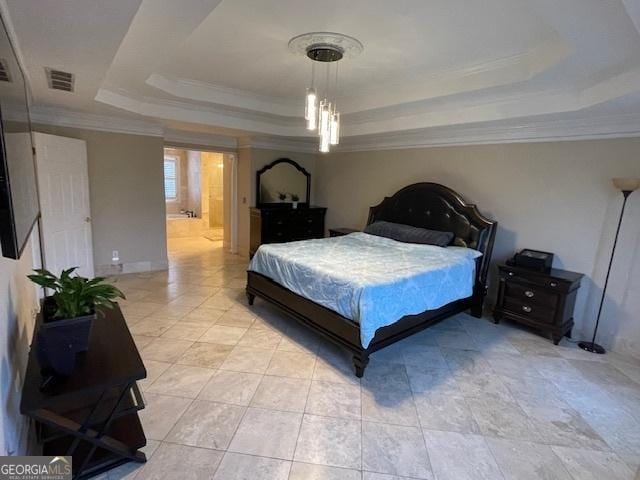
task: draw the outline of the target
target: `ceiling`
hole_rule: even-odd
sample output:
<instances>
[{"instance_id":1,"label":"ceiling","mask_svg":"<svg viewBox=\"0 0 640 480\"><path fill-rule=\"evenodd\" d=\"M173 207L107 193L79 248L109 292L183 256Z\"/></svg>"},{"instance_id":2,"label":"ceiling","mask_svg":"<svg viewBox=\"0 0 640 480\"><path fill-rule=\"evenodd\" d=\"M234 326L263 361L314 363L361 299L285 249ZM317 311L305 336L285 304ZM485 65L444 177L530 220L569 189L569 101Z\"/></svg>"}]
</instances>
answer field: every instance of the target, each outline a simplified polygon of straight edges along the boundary
<instances>
[{"instance_id":1,"label":"ceiling","mask_svg":"<svg viewBox=\"0 0 640 480\"><path fill-rule=\"evenodd\" d=\"M393 136L423 136L446 131L457 135L466 129L518 127L559 124L568 129L589 125L591 134L615 134L615 125L627 125L620 134L640 133L640 1L636 0L363 0L266 0L108 0L0 0L13 28L32 88L35 107L52 113L58 109L152 123L179 130L240 137L282 138L304 142L311 139L302 119L304 91L310 80L311 61L287 51L289 38L311 31L331 31L353 36L365 45L362 55L339 61L338 105L343 114L341 132L346 144ZM49 90L43 67L52 67L76 74L75 93Z\"/></svg>"}]
</instances>

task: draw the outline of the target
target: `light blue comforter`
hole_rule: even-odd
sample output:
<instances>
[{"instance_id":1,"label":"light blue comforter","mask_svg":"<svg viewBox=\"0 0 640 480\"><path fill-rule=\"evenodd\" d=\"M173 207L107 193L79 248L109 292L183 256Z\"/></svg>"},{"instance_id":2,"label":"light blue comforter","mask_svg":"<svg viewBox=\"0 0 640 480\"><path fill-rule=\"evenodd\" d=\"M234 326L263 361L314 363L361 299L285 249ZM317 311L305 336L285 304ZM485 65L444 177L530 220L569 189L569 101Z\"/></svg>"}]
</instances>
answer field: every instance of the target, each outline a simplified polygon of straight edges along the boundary
<instances>
[{"instance_id":1,"label":"light blue comforter","mask_svg":"<svg viewBox=\"0 0 640 480\"><path fill-rule=\"evenodd\" d=\"M291 291L330 309L360 324L362 346L366 349L373 338L377 329L393 323L404 316L438 308L453 301L471 296L475 272L475 258L481 255L478 251L459 247L440 247L405 243L363 233L354 233L345 236L260 246L249 266L249 270L265 275Z\"/></svg>"}]
</instances>

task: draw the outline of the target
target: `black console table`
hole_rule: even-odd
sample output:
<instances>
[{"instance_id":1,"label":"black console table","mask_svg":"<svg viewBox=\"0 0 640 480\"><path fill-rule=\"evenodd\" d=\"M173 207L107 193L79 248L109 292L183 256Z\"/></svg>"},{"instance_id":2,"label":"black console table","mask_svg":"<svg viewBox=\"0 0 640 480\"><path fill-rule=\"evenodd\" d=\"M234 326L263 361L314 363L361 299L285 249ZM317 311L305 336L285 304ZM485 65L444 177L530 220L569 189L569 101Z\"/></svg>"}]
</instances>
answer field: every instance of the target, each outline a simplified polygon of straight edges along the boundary
<instances>
[{"instance_id":1,"label":"black console table","mask_svg":"<svg viewBox=\"0 0 640 480\"><path fill-rule=\"evenodd\" d=\"M21 412L36 421L36 433L44 455L72 456L73 478L80 479L88 478L128 462L146 462L146 456L139 449L147 444L138 413L145 405L136 383L146 377L146 370L120 310L117 306L114 310L106 309L94 320L87 352L79 354L73 374L69 377L50 383L45 391L41 390L42 377L34 345L30 351L21 400ZM36 321L36 333L42 321L40 314Z\"/></svg>"}]
</instances>

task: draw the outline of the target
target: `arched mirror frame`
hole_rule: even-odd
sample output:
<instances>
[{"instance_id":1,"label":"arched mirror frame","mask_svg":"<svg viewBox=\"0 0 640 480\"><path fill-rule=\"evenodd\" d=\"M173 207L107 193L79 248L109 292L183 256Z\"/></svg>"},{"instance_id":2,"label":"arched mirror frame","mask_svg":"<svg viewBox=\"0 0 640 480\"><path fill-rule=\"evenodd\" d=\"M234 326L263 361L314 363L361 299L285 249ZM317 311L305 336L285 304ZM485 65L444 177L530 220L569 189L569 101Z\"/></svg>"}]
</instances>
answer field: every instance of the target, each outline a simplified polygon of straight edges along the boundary
<instances>
[{"instance_id":1,"label":"arched mirror frame","mask_svg":"<svg viewBox=\"0 0 640 480\"><path fill-rule=\"evenodd\" d=\"M309 206L310 200L311 174L296 162L288 158L279 158L258 170L256 173L256 207L278 206L291 205L291 202L261 202L261 176L268 171L279 164L286 163L291 165L306 176L306 201L300 201L297 205L304 206Z\"/></svg>"}]
</instances>

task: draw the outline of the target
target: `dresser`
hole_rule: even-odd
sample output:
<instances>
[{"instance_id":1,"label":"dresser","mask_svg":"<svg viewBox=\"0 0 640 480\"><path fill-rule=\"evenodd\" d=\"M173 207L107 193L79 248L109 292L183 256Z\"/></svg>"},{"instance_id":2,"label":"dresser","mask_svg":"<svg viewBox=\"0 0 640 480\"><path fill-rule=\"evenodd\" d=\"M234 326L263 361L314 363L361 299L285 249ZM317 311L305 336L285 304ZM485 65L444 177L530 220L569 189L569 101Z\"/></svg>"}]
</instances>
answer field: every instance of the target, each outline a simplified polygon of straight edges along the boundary
<instances>
[{"instance_id":1,"label":"dresser","mask_svg":"<svg viewBox=\"0 0 640 480\"><path fill-rule=\"evenodd\" d=\"M302 207L294 209L289 206L276 207L276 206L256 207L250 209L250 257L254 255L260 245L270 243L278 243L324 237L326 208L314 206Z\"/></svg>"},{"instance_id":2,"label":"dresser","mask_svg":"<svg viewBox=\"0 0 640 480\"><path fill-rule=\"evenodd\" d=\"M577 294L583 274L557 269L552 269L548 272L540 272L508 265L499 265L499 286L498 297L494 313L494 317L496 324L502 319L508 319L534 328L550 336L556 346L564 335L571 337L571 330L574 324L573 313Z\"/></svg>"}]
</instances>

